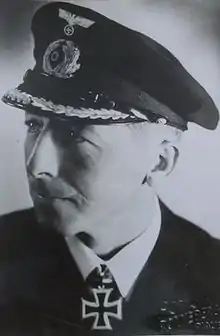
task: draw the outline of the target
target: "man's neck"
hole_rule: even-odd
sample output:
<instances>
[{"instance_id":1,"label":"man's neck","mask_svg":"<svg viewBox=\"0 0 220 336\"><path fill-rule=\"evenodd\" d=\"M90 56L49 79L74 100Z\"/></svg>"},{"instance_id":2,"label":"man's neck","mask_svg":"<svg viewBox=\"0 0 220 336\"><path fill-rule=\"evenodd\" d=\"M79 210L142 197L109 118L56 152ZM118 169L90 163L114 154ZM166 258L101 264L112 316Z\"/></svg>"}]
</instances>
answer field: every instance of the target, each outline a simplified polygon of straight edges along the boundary
<instances>
[{"instance_id":1,"label":"man's neck","mask_svg":"<svg viewBox=\"0 0 220 336\"><path fill-rule=\"evenodd\" d=\"M126 203L119 213L115 214L106 218L104 224L100 226L100 230L95 234L97 235L90 240L90 248L98 255L104 256L108 257L108 255L115 254L120 248L124 246L142 234L152 223L155 215L160 212L160 208L158 199L156 195L146 198L146 194L144 188L134 197L134 198ZM86 242L82 240L84 243Z\"/></svg>"},{"instance_id":2,"label":"man's neck","mask_svg":"<svg viewBox=\"0 0 220 336\"><path fill-rule=\"evenodd\" d=\"M123 297L126 297L128 293L147 261L155 245L159 234L161 223L161 212L157 210L151 224L147 229L135 239L134 239L125 245L115 249L103 258L103 256L98 256L75 236L70 238L66 238L67 245L84 279L84 281L94 269L102 264L106 264L113 276ZM135 263L130 264L132 259L136 256Z\"/></svg>"}]
</instances>

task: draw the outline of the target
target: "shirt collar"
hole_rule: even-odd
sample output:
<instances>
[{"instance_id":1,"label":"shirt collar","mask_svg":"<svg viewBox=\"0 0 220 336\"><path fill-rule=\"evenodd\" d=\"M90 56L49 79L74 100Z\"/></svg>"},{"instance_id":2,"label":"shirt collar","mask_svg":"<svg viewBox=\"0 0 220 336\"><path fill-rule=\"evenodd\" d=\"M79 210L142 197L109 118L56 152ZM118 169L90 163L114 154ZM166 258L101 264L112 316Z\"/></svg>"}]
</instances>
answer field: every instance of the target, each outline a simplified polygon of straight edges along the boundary
<instances>
[{"instance_id":1,"label":"shirt collar","mask_svg":"<svg viewBox=\"0 0 220 336\"><path fill-rule=\"evenodd\" d=\"M158 238L161 224L161 214L159 205L157 202L157 211L155 211L155 215L151 224L140 236L127 245L112 258L108 261L104 261L93 252L90 248L85 245L75 236L70 238L66 238L67 245L84 279L97 267L101 264L106 264L113 275L121 294L124 298L126 297L148 259L153 249ZM136 261L132 263L132 268L131 263L132 259Z\"/></svg>"}]
</instances>

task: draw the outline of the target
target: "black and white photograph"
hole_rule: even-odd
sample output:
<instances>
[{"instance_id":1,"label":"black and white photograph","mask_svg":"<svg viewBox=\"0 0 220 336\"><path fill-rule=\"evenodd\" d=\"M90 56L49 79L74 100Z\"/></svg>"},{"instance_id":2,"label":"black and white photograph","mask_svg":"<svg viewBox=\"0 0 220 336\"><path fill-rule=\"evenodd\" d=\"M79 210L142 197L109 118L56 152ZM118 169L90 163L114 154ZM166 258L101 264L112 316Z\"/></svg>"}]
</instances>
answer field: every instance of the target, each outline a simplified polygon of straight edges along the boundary
<instances>
[{"instance_id":1,"label":"black and white photograph","mask_svg":"<svg viewBox=\"0 0 220 336\"><path fill-rule=\"evenodd\" d=\"M219 120L220 96L220 0L96 0L52 1L26 0L8 1L2 0L0 6L0 99L0 336L73 336L95 335L99 336L181 335L220 335L220 137Z\"/></svg>"}]
</instances>

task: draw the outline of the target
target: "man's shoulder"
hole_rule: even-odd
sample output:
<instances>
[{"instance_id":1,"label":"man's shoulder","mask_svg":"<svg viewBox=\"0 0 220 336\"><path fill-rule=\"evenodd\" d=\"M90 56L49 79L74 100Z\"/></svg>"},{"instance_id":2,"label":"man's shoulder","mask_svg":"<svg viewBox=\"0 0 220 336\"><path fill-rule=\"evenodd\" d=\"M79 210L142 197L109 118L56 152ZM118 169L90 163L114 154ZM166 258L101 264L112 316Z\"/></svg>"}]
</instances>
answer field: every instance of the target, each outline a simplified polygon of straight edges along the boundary
<instances>
[{"instance_id":1,"label":"man's shoulder","mask_svg":"<svg viewBox=\"0 0 220 336\"><path fill-rule=\"evenodd\" d=\"M220 280L220 240L212 236L203 229L189 221L175 214L163 205L162 207L162 222L161 231L152 256L152 266L155 276L154 281L157 285L156 289L158 294L159 299L163 301L159 306L164 307L160 311L164 323L163 327L168 330L193 330L199 326L203 329L204 318L212 323L216 323L219 318L220 296L219 292Z\"/></svg>"},{"instance_id":2,"label":"man's shoulder","mask_svg":"<svg viewBox=\"0 0 220 336\"><path fill-rule=\"evenodd\" d=\"M215 275L215 279L220 285L220 266L219 262L220 256L220 240L209 233L209 232L195 224L181 217L175 216L179 225L179 243L182 241L187 254L190 256L191 261L191 265L198 265L196 266L204 272L202 273L206 275L203 280L211 278Z\"/></svg>"},{"instance_id":3,"label":"man's shoulder","mask_svg":"<svg viewBox=\"0 0 220 336\"><path fill-rule=\"evenodd\" d=\"M2 242L13 239L17 240L18 239L22 239L26 238L35 232L37 228L37 223L34 212L33 208L29 208L31 209L27 209L16 211L9 213L0 216L0 241ZM1 247L3 245L1 244L0 244Z\"/></svg>"},{"instance_id":4,"label":"man's shoulder","mask_svg":"<svg viewBox=\"0 0 220 336\"><path fill-rule=\"evenodd\" d=\"M33 208L29 208L31 209L25 209L5 214L0 216L0 239L4 239L4 240L11 237L17 237L17 233L21 237L21 233L25 235L28 234L37 227L37 223L34 212Z\"/></svg>"},{"instance_id":5,"label":"man's shoulder","mask_svg":"<svg viewBox=\"0 0 220 336\"><path fill-rule=\"evenodd\" d=\"M163 217L162 230L166 237L171 239L169 240L175 239L179 246L186 244L185 247L189 250L194 248L198 251L199 245L207 245L210 249L211 245L214 248L220 248L220 240L214 237L207 231L196 224L179 215L176 214L167 207L163 205L162 208L162 219Z\"/></svg>"},{"instance_id":6,"label":"man's shoulder","mask_svg":"<svg viewBox=\"0 0 220 336\"><path fill-rule=\"evenodd\" d=\"M164 225L162 229L160 249L163 250L167 257L173 270L178 270L182 279L185 277L191 281L196 291L199 287L204 289L204 293L208 291L214 296L218 291L220 283L220 266L219 262L220 258L220 240L211 235L203 229L189 221L173 213L169 209L165 209L163 213L167 215Z\"/></svg>"},{"instance_id":7,"label":"man's shoulder","mask_svg":"<svg viewBox=\"0 0 220 336\"><path fill-rule=\"evenodd\" d=\"M19 210L4 214L0 216L0 229L4 228L9 225L10 226L19 225L23 226L26 225L31 222L36 222L36 218L34 213L34 209L32 208L29 208L25 209Z\"/></svg>"},{"instance_id":8,"label":"man's shoulder","mask_svg":"<svg viewBox=\"0 0 220 336\"><path fill-rule=\"evenodd\" d=\"M17 260L22 260L23 258L32 257L38 256L48 252L50 248L50 244L52 233L45 230L41 227L37 221L34 210L33 208L30 208L6 214L0 216L0 260L8 262L13 262Z\"/></svg>"}]
</instances>

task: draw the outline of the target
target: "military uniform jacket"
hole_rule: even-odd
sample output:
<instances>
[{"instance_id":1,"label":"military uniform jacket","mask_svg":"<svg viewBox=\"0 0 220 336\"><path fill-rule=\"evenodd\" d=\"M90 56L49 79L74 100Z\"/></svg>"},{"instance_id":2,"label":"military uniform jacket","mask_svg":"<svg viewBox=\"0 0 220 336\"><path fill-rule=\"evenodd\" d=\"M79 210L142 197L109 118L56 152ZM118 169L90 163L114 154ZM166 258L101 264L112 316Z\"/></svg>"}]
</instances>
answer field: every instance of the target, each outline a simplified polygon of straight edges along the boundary
<instances>
[{"instance_id":1,"label":"military uniform jacket","mask_svg":"<svg viewBox=\"0 0 220 336\"><path fill-rule=\"evenodd\" d=\"M123 320L111 319L113 331L89 331L82 319L81 304L81 298L86 290L84 281L62 237L50 230L42 230L36 221L33 209L16 212L1 217L0 226L0 335L63 335L135 335L167 333L194 333L203 334L220 333L220 285L219 241L213 238L207 233L191 223L175 215L162 204L162 223L160 233L154 249L134 285L130 294L123 303Z\"/></svg>"}]
</instances>

